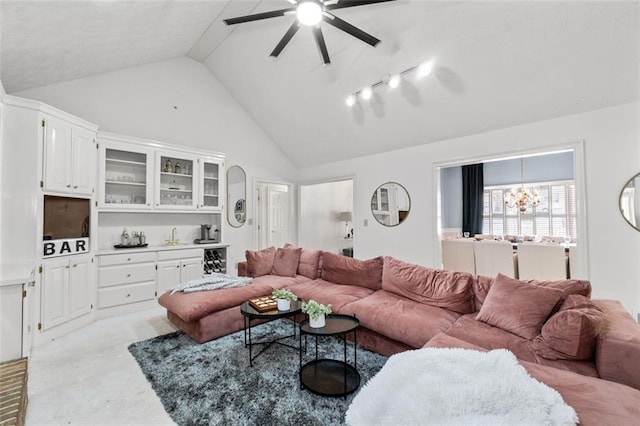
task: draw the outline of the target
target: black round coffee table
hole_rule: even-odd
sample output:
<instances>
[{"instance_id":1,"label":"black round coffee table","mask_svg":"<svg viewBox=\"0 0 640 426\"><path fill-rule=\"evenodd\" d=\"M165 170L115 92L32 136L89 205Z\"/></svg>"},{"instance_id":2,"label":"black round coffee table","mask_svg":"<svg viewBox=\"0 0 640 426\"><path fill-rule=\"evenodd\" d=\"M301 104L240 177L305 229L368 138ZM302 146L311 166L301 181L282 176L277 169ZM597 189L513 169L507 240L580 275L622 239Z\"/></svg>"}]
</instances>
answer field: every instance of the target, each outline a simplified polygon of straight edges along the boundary
<instances>
[{"instance_id":1,"label":"black round coffee table","mask_svg":"<svg viewBox=\"0 0 640 426\"><path fill-rule=\"evenodd\" d=\"M353 316L336 314L326 315L326 323L324 327L318 328L310 327L308 318L300 322L300 379L301 387L309 390L314 393L325 396L346 396L356 390L360 384L360 375L357 369L357 329L359 325L359 320ZM344 348L344 360L326 359L318 359L318 336L338 336L343 340ZM302 334L315 336L315 359L303 365L302 340ZM347 361L347 333L353 333L354 362L351 366Z\"/></svg>"},{"instance_id":2,"label":"black round coffee table","mask_svg":"<svg viewBox=\"0 0 640 426\"><path fill-rule=\"evenodd\" d=\"M289 310L282 311L276 309L264 312L260 312L250 305L249 301L242 303L240 308L244 321L244 339L245 347L249 347L249 358L251 367L254 359L275 343L295 349L299 348L280 341L292 337L296 338L296 322L292 321L293 330L291 335L282 336L272 340L266 341L253 342L251 334L252 325L252 321L261 319L261 323L272 321L277 319L293 317L297 314L301 312L301 301L292 301ZM252 354L254 345L264 345L256 355Z\"/></svg>"}]
</instances>

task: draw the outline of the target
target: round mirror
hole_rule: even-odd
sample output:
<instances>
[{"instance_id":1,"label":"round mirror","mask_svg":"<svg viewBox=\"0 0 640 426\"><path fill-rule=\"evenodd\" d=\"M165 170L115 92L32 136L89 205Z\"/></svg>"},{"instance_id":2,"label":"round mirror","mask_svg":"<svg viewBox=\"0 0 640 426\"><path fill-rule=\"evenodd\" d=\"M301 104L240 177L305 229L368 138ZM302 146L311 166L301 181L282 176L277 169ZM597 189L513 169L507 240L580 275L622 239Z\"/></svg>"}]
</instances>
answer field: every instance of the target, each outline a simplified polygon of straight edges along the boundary
<instances>
[{"instance_id":1,"label":"round mirror","mask_svg":"<svg viewBox=\"0 0 640 426\"><path fill-rule=\"evenodd\" d=\"M633 227L640 232L640 173L639 173L629 180L623 188L620 194L619 205L620 210L625 220Z\"/></svg>"},{"instance_id":2,"label":"round mirror","mask_svg":"<svg viewBox=\"0 0 640 426\"><path fill-rule=\"evenodd\" d=\"M385 226L396 226L403 222L408 216L411 206L411 201L408 192L401 184L394 182L389 182L379 186L374 192L371 198L371 206L372 214L379 223Z\"/></svg>"},{"instance_id":3,"label":"round mirror","mask_svg":"<svg viewBox=\"0 0 640 426\"><path fill-rule=\"evenodd\" d=\"M233 166L228 168L227 173L227 219L229 224L233 227L237 228L242 226L246 221L246 175L244 169L238 166Z\"/></svg>"}]
</instances>

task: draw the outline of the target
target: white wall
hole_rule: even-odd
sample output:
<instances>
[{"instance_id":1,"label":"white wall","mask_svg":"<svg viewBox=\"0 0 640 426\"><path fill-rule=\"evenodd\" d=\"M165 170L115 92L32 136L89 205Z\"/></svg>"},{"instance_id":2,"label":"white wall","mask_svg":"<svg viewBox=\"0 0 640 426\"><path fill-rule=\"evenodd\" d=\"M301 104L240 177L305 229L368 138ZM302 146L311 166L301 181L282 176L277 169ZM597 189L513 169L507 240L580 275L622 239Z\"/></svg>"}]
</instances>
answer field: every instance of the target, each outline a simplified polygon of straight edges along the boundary
<instances>
[{"instance_id":1,"label":"white wall","mask_svg":"<svg viewBox=\"0 0 640 426\"><path fill-rule=\"evenodd\" d=\"M347 180L343 181L327 182L300 186L300 228L299 237L301 246L321 249L329 252L338 253L343 248L347 248L343 240L347 233L347 228L344 221L339 221L337 217L340 212L353 211L353 180ZM349 229L354 225L350 223Z\"/></svg>"},{"instance_id":2,"label":"white wall","mask_svg":"<svg viewBox=\"0 0 640 426\"><path fill-rule=\"evenodd\" d=\"M218 81L212 75L202 63L184 57L15 93L14 95L41 101L99 125L101 131L111 132L221 152L227 155L226 166L241 165L247 173L248 194L253 192L251 184L256 177L271 180L295 182L297 170L279 149ZM231 245L229 264L231 271L237 261L244 258L244 249L253 248L253 232L249 224L237 229L229 226L224 219L223 240ZM253 206L248 205L249 219L253 212Z\"/></svg>"},{"instance_id":3,"label":"white wall","mask_svg":"<svg viewBox=\"0 0 640 426\"><path fill-rule=\"evenodd\" d=\"M300 170L300 180L321 180L348 174L355 176L355 256L364 259L382 254L433 267L439 266L434 243L436 236L434 164L443 162L566 144L584 140L585 156L589 266L594 297L618 299L635 315L640 308L640 233L631 228L621 217L618 207L618 196L624 184L640 170L640 104L632 103L616 107L569 116L421 146ZM411 195L412 208L407 220L399 226L391 228L380 226L373 218L370 211L370 197L377 186L386 181L395 181L404 185ZM368 227L362 223L368 219Z\"/></svg>"}]
</instances>

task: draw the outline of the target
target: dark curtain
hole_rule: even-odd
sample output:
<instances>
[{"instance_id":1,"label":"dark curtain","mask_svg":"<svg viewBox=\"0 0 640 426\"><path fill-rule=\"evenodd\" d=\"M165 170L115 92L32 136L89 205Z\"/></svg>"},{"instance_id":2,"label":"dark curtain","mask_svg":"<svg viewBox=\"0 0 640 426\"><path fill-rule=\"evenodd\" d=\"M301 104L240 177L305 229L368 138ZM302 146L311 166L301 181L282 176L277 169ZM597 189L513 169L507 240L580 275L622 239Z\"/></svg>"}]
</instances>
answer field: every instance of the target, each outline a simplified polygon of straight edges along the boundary
<instances>
[{"instance_id":1,"label":"dark curtain","mask_svg":"<svg viewBox=\"0 0 640 426\"><path fill-rule=\"evenodd\" d=\"M483 209L483 193L484 189L483 176L483 164L472 164L470 165L462 166L463 219L462 228L463 233L468 231L470 236L482 233Z\"/></svg>"}]
</instances>

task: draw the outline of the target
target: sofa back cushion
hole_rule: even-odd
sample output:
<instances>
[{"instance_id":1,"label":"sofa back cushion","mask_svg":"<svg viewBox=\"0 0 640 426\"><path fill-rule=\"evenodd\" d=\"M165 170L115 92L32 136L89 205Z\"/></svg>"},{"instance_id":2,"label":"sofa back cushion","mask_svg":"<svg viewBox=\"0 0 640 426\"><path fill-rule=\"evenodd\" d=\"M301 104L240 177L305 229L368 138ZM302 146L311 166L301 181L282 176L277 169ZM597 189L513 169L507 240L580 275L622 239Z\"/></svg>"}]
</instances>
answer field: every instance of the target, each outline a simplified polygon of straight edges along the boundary
<instances>
[{"instance_id":1,"label":"sofa back cushion","mask_svg":"<svg viewBox=\"0 0 640 426\"><path fill-rule=\"evenodd\" d=\"M437 270L401 261L387 255L384 259L384 264L382 276L382 289L395 294L425 304L446 309L464 314L473 312L473 296L472 287L474 279L472 275L466 272L457 272L446 270Z\"/></svg>"},{"instance_id":2,"label":"sofa back cushion","mask_svg":"<svg viewBox=\"0 0 640 426\"><path fill-rule=\"evenodd\" d=\"M369 288L373 290L380 290L382 283L383 259L382 256L367 260L360 260L334 254L327 252L322 252L322 279L338 284L353 285Z\"/></svg>"},{"instance_id":3,"label":"sofa back cushion","mask_svg":"<svg viewBox=\"0 0 640 426\"><path fill-rule=\"evenodd\" d=\"M562 298L563 292L558 289L524 283L504 275L498 274L487 295L482 307L476 316L477 320L502 329L527 339L534 339L540 332L542 326L556 304Z\"/></svg>"},{"instance_id":4,"label":"sofa back cushion","mask_svg":"<svg viewBox=\"0 0 640 426\"><path fill-rule=\"evenodd\" d=\"M521 283L531 284L560 290L564 293L552 312L557 312L568 295L573 294L578 294L589 298L591 294L591 286L590 281L574 279L566 279L564 280L547 281L537 280L522 280ZM475 310L479 311L483 304L491 287L497 278L478 275L475 280L473 288L474 294Z\"/></svg>"},{"instance_id":5,"label":"sofa back cushion","mask_svg":"<svg viewBox=\"0 0 640 426\"><path fill-rule=\"evenodd\" d=\"M592 359L596 338L604 324L604 312L586 297L579 295L569 295L558 312L548 319L542 328L541 333L533 342L533 347L536 353L544 358L554 360L560 359L581 360Z\"/></svg>"},{"instance_id":6,"label":"sofa back cushion","mask_svg":"<svg viewBox=\"0 0 640 426\"><path fill-rule=\"evenodd\" d=\"M317 249L312 249L302 248L302 249L298 265L297 274L304 276L311 279L317 279L319 275L320 264L322 251ZM289 243L285 243L284 248L292 247L296 248L295 246Z\"/></svg>"},{"instance_id":7,"label":"sofa back cushion","mask_svg":"<svg viewBox=\"0 0 640 426\"><path fill-rule=\"evenodd\" d=\"M245 255L247 262L247 272L250 277L259 277L259 276L271 274L275 258L276 251L276 247L270 247L268 248L257 251L246 250Z\"/></svg>"},{"instance_id":8,"label":"sofa back cushion","mask_svg":"<svg viewBox=\"0 0 640 426\"><path fill-rule=\"evenodd\" d=\"M286 277L295 277L297 274L302 248L297 248L292 246L286 247L276 249L275 256L271 274Z\"/></svg>"}]
</instances>

